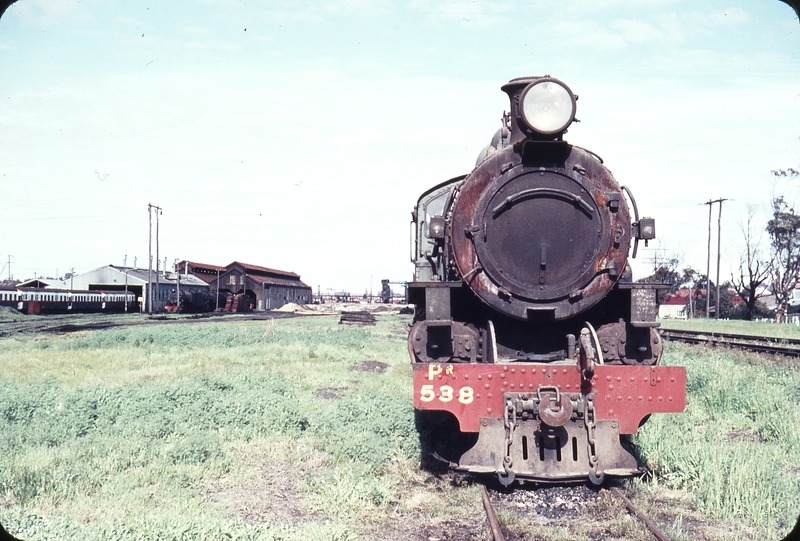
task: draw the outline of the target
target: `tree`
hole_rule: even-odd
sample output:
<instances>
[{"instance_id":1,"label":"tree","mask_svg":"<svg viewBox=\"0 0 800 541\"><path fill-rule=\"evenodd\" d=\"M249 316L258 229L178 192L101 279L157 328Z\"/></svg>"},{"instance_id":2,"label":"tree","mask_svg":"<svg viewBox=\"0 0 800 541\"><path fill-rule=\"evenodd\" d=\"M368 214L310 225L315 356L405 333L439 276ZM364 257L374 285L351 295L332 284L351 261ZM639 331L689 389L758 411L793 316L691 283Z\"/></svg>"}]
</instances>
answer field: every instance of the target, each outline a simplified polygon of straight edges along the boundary
<instances>
[{"instance_id":1,"label":"tree","mask_svg":"<svg viewBox=\"0 0 800 541\"><path fill-rule=\"evenodd\" d=\"M773 256L771 269L772 291L776 298L777 308L776 319L783 321L800 275L800 216L785 202L783 195L773 198L773 218L767 222L767 231L770 236Z\"/></svg>"},{"instance_id":2,"label":"tree","mask_svg":"<svg viewBox=\"0 0 800 541\"><path fill-rule=\"evenodd\" d=\"M766 295L767 291L763 286L771 276L772 262L761 258L759 248L760 238L753 238L751 226L755 212L753 207L749 207L746 224L741 226L745 242L745 253L740 256L739 274L738 278L732 274L731 279L731 284L737 294L743 299L745 306L743 318L751 322L756 312L756 305L759 298Z\"/></svg>"},{"instance_id":3,"label":"tree","mask_svg":"<svg viewBox=\"0 0 800 541\"><path fill-rule=\"evenodd\" d=\"M736 305L733 304L729 290L732 286L729 282L725 282L720 285L719 296L719 318L737 318L736 313ZM703 280L703 290L698 291L696 298L697 307L697 311L704 314L706 318L711 316L705 313L706 296L710 294L709 305L711 310L716 310L717 303L716 294L716 284L712 281L707 281Z\"/></svg>"},{"instance_id":4,"label":"tree","mask_svg":"<svg viewBox=\"0 0 800 541\"><path fill-rule=\"evenodd\" d=\"M663 250L656 250L652 259L653 267L653 274L636 281L643 283L668 284L670 288L658 291L658 299L661 303L671 291L672 293L679 288L681 284L682 274L677 270L681 260L677 257L665 254Z\"/></svg>"},{"instance_id":5,"label":"tree","mask_svg":"<svg viewBox=\"0 0 800 541\"><path fill-rule=\"evenodd\" d=\"M697 315L698 309L698 298L703 287L705 287L706 279L705 275L697 271L690 266L687 266L680 271L680 277L678 281L678 287L688 289L688 317L693 318ZM699 310L704 313L703 307Z\"/></svg>"}]
</instances>

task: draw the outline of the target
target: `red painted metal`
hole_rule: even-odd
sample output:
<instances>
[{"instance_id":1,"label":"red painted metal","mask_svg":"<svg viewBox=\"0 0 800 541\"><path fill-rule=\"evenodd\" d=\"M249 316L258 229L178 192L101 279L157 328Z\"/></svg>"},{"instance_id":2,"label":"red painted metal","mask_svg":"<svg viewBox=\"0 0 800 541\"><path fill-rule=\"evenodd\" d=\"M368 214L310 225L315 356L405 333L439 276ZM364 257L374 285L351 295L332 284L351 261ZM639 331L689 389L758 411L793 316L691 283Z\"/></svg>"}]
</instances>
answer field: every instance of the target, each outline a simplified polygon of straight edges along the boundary
<instances>
[{"instance_id":1,"label":"red painted metal","mask_svg":"<svg viewBox=\"0 0 800 541\"><path fill-rule=\"evenodd\" d=\"M459 363L441 364L417 363L413 365L415 394L413 406L419 410L438 410L450 412L457 418L462 432L478 432L483 418L503 418L503 393L508 392L530 392L534 395L540 386L556 386L562 393L571 394L597 393L595 403L597 420L619 421L619 434L634 434L646 416L652 413L682 412L686 404L686 372L684 367L606 365L596 366L594 378L582 386L581 374L575 365L531 363L497 364L463 364Z\"/></svg>"}]
</instances>

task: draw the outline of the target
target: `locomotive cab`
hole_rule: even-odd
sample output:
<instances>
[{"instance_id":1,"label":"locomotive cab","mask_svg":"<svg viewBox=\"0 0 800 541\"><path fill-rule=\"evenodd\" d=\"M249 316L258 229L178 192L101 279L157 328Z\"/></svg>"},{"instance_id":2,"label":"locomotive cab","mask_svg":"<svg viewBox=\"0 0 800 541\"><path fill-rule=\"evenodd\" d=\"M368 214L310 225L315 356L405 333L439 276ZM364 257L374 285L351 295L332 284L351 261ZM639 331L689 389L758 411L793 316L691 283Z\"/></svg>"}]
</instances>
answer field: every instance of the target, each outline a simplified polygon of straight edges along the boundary
<instances>
[{"instance_id":1,"label":"locomotive cab","mask_svg":"<svg viewBox=\"0 0 800 541\"><path fill-rule=\"evenodd\" d=\"M596 482L605 474L628 475L638 471L635 458L619 444L619 435L635 433L642 419L654 411L682 411L685 400L685 370L657 366L662 349L657 327L656 285L632 282L628 258L631 247L655 237L654 220L640 218L629 189L619 185L598 156L562 139L575 117L577 97L563 82L548 76L514 79L502 87L512 104L492 142L481 153L474 171L431 188L420 197L412 214L414 279L408 288L409 302L417 307L409 336L409 353L415 369L416 409L449 411L458 419L461 432L479 432L478 443L458 459L458 469L480 473L493 472L508 484L517 477L548 481L588 478Z\"/></svg>"}]
</instances>

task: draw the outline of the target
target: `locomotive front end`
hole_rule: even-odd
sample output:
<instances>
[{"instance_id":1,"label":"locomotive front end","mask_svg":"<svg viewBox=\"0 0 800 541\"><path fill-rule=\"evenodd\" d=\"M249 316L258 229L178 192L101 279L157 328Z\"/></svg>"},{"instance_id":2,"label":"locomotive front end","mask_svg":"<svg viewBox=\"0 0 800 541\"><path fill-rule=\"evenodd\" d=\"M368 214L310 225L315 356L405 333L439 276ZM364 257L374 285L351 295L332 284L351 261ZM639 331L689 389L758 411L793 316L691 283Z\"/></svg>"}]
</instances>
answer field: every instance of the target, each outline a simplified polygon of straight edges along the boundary
<instances>
[{"instance_id":1,"label":"locomotive front end","mask_svg":"<svg viewBox=\"0 0 800 541\"><path fill-rule=\"evenodd\" d=\"M421 411L443 411L455 417L461 433L473 435L468 448L442 450L460 471L496 474L505 485L517 478L548 482L588 479L599 484L606 475L632 475L639 471L634 455L620 438L634 433L651 412L681 412L685 406L685 369L658 366L662 349L657 327L656 285L632 282L628 258L631 247L655 237L655 221L632 214L625 196L633 200L629 190L619 185L597 155L569 144L562 138L575 119L577 98L563 82L548 76L514 79L502 87L510 99L510 112L503 115L501 126L471 173L436 186L421 196L413 213L412 261L415 265L415 280L409 284L409 301L417 307L409 336L409 350L415 374L415 408Z\"/></svg>"}]
</instances>

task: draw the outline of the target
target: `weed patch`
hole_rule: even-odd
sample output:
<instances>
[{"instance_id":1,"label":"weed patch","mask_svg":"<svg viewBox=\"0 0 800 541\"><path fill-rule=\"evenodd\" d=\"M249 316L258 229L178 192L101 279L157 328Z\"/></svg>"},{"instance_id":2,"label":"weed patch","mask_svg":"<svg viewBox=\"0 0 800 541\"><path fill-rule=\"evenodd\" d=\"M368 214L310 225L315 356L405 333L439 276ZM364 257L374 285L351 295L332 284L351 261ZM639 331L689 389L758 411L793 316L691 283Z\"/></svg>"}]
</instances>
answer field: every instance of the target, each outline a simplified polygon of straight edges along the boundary
<instances>
[{"instance_id":1,"label":"weed patch","mask_svg":"<svg viewBox=\"0 0 800 541\"><path fill-rule=\"evenodd\" d=\"M779 532L788 531L800 512L800 476L787 474L787 469L800 462L800 412L797 395L800 384L800 370L789 366L773 365L754 368L743 355L732 352L688 347L672 344L664 360L669 364L687 366L687 411L681 415L652 417L635 438L641 457L655 472L649 483L688 490L699 509L710 516L722 519L738 519L765 529L768 538L780 538Z\"/></svg>"},{"instance_id":2,"label":"weed patch","mask_svg":"<svg viewBox=\"0 0 800 541\"><path fill-rule=\"evenodd\" d=\"M412 378L405 345L407 317L379 316L375 327L341 326L335 317L257 321L237 321L106 329L61 336L18 335L3 340L0 356L0 519L11 533L28 541L55 539L82 541L151 539L332 540L379 539L394 541L459 534L463 539L481 539L483 514L477 487L445 473L437 474L417 467L424 458L412 403ZM666 363L688 366L689 406L683 415L654 415L637 436L640 457L653 468L653 476L630 484L646 503L665 494L679 494L682 499L662 512L676 539L742 537L782 538L797 518L800 483L797 405L800 400L799 371L790 364L753 362L747 357L670 345ZM609 501L587 505L586 516L600 515L606 538L635 538L641 530ZM549 539L589 538L585 530L535 525ZM707 535L709 520L729 524L720 535ZM523 539L528 522L515 525Z\"/></svg>"}]
</instances>

